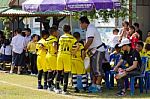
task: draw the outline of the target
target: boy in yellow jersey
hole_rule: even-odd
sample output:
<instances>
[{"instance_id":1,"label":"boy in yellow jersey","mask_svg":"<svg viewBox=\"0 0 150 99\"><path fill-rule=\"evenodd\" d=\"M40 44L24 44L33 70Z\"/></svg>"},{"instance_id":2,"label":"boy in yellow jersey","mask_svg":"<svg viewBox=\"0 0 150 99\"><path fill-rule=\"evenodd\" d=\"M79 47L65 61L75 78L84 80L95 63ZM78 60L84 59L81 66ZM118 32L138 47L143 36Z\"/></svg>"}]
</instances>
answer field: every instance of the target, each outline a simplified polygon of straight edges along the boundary
<instances>
[{"instance_id":1,"label":"boy in yellow jersey","mask_svg":"<svg viewBox=\"0 0 150 99\"><path fill-rule=\"evenodd\" d=\"M57 37L58 35L57 27L53 26L52 28L51 26L49 33L50 31L50 35L48 39L46 40L47 42L46 41L47 45L46 46L48 50L48 52L46 56L46 60L48 73L48 86L50 91L54 90L53 89L53 85L52 87L53 81L53 76L55 75L53 75L56 70L57 63L56 65L57 61L57 55L58 41Z\"/></svg>"},{"instance_id":2,"label":"boy in yellow jersey","mask_svg":"<svg viewBox=\"0 0 150 99\"><path fill-rule=\"evenodd\" d=\"M148 64L146 70L146 71L150 71L150 44L146 44L145 46L145 50L146 52L145 56L149 58Z\"/></svg>"},{"instance_id":3,"label":"boy in yellow jersey","mask_svg":"<svg viewBox=\"0 0 150 99\"><path fill-rule=\"evenodd\" d=\"M142 41L138 41L136 44L136 50L140 53L140 57L144 57L145 56L145 52L143 48L144 47L144 43Z\"/></svg>"},{"instance_id":4,"label":"boy in yellow jersey","mask_svg":"<svg viewBox=\"0 0 150 99\"><path fill-rule=\"evenodd\" d=\"M36 59L37 61L36 48L36 44L38 40L38 35L34 34L31 36L31 40L32 39L29 43L28 42L27 49L29 53L30 62L31 70L31 74L37 74L38 73L37 69L37 65L36 65L37 63Z\"/></svg>"},{"instance_id":5,"label":"boy in yellow jersey","mask_svg":"<svg viewBox=\"0 0 150 99\"><path fill-rule=\"evenodd\" d=\"M147 37L145 43L146 43L150 44L150 31L148 31Z\"/></svg>"},{"instance_id":6,"label":"boy in yellow jersey","mask_svg":"<svg viewBox=\"0 0 150 99\"><path fill-rule=\"evenodd\" d=\"M49 32L45 30L43 30L41 36L42 34L42 36L41 40L38 41L36 46L37 52L37 62L38 76L38 89L43 89L43 86L41 85L42 75L44 71L44 89L47 89L48 88L47 83L47 75L46 60L46 56L47 50L45 46L46 42L47 37L48 39L49 33Z\"/></svg>"},{"instance_id":7,"label":"boy in yellow jersey","mask_svg":"<svg viewBox=\"0 0 150 99\"><path fill-rule=\"evenodd\" d=\"M79 90L77 87L77 77L78 75L82 75L82 84L84 91L86 91L87 79L86 71L84 65L84 61L83 61L85 57L84 45L83 44L80 40L79 42L80 38L80 33L79 32L75 32L73 35L77 40L77 44L73 46L73 52L75 52L72 56L72 70L71 71L72 75L73 85L75 89L75 93L76 91L78 94ZM77 50L77 51L74 50L78 49ZM78 43L78 47L77 45Z\"/></svg>"},{"instance_id":8,"label":"boy in yellow jersey","mask_svg":"<svg viewBox=\"0 0 150 99\"><path fill-rule=\"evenodd\" d=\"M64 82L62 94L66 94L67 93L68 81L68 77L69 73L71 70L71 61L72 47L76 42L77 40L70 34L71 28L69 25L64 25L63 28L64 34L60 37L59 42L59 46L57 60L57 64L56 71L57 69L56 84L56 89L54 90L56 93L60 93L60 89L59 85L61 73L64 72Z\"/></svg>"}]
</instances>

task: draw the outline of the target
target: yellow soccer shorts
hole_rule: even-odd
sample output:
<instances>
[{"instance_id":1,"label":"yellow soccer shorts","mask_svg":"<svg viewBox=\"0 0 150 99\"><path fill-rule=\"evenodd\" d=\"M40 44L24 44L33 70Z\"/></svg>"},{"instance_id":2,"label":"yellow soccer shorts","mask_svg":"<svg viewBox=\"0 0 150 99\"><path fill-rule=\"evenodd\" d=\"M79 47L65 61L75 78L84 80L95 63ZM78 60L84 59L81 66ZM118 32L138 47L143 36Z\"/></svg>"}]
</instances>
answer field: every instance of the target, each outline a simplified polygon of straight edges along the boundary
<instances>
[{"instance_id":1,"label":"yellow soccer shorts","mask_svg":"<svg viewBox=\"0 0 150 99\"><path fill-rule=\"evenodd\" d=\"M52 71L56 70L57 62L57 56L53 55L47 55L46 58L46 62L47 70L52 70Z\"/></svg>"},{"instance_id":2,"label":"yellow soccer shorts","mask_svg":"<svg viewBox=\"0 0 150 99\"><path fill-rule=\"evenodd\" d=\"M63 70L65 72L70 72L71 70L71 63L72 65L71 60L71 55L69 54L58 54L57 59L57 66L56 70Z\"/></svg>"},{"instance_id":3,"label":"yellow soccer shorts","mask_svg":"<svg viewBox=\"0 0 150 99\"><path fill-rule=\"evenodd\" d=\"M37 59L37 67L38 71L43 70L45 73L47 71L46 60L45 56L38 56Z\"/></svg>"},{"instance_id":4,"label":"yellow soccer shorts","mask_svg":"<svg viewBox=\"0 0 150 99\"><path fill-rule=\"evenodd\" d=\"M85 74L86 73L84 65L84 62L81 60L74 59L72 60L72 64L71 73L74 74L79 74L77 75Z\"/></svg>"}]
</instances>

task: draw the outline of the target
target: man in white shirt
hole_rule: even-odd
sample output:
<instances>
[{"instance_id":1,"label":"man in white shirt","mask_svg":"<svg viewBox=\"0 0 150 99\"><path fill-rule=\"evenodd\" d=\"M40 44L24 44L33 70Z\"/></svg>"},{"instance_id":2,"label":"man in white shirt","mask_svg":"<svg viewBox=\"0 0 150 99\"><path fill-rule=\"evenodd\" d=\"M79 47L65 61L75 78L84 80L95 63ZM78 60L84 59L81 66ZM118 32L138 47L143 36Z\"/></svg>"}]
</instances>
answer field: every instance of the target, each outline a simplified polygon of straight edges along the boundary
<instances>
[{"instance_id":1,"label":"man in white shirt","mask_svg":"<svg viewBox=\"0 0 150 99\"><path fill-rule=\"evenodd\" d=\"M80 21L80 27L84 30L86 30L86 43L84 49L87 50L92 50L90 51L94 54L90 57L91 62L90 62L91 64L90 65L92 70L91 70L93 74L93 83L96 84L99 89L102 87L100 87L102 79L104 75L104 72L102 68L102 62L105 58L105 50L103 42L102 43L100 34L95 26L91 24L90 23L87 17L84 16L79 19Z\"/></svg>"},{"instance_id":2,"label":"man in white shirt","mask_svg":"<svg viewBox=\"0 0 150 99\"><path fill-rule=\"evenodd\" d=\"M24 50L26 46L25 42L25 38L21 35L22 31L21 29L17 29L16 31L17 35L13 37L10 45L12 46L13 55L12 64L11 68L10 73L13 73L14 67L14 66L18 66L18 72L16 73L20 74L21 68L22 65L23 67L24 63Z\"/></svg>"}]
</instances>

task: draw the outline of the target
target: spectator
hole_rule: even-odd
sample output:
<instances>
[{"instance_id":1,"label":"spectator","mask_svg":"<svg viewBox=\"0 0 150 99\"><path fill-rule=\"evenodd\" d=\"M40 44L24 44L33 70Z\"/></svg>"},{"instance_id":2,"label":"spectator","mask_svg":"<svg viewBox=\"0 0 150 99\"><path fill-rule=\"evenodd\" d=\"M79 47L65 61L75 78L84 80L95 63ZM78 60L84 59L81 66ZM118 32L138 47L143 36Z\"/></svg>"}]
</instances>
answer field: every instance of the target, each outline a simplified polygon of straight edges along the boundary
<instances>
[{"instance_id":1,"label":"spectator","mask_svg":"<svg viewBox=\"0 0 150 99\"><path fill-rule=\"evenodd\" d=\"M118 45L121 47L123 48L121 49L125 52L124 53L121 60L120 59L119 63L115 66L114 71L120 72L121 70L122 74L118 74L117 82L119 90L119 93L116 94L119 96L124 96L125 94L125 87L124 82L126 77L131 76L136 76L141 74L141 72L140 68L141 64L142 64L140 54L136 51L138 50L134 50L132 49L130 40L126 38L127 39L124 39L120 42L122 43ZM125 69L124 70L120 68L120 67L124 60L125 61L130 65Z\"/></svg>"},{"instance_id":2,"label":"spectator","mask_svg":"<svg viewBox=\"0 0 150 99\"><path fill-rule=\"evenodd\" d=\"M0 52L1 50L2 55L2 59L3 61L7 61L11 62L12 48L11 50L10 42L7 38L4 42L4 44L2 46Z\"/></svg>"},{"instance_id":3,"label":"spectator","mask_svg":"<svg viewBox=\"0 0 150 99\"><path fill-rule=\"evenodd\" d=\"M119 31L118 29L114 29L113 31L113 35L111 40L110 41L110 45L111 43L110 47L114 48L117 43L118 45L119 41L120 35L118 35Z\"/></svg>"},{"instance_id":4,"label":"spectator","mask_svg":"<svg viewBox=\"0 0 150 99\"><path fill-rule=\"evenodd\" d=\"M148 31L147 37L145 43L150 44L150 31Z\"/></svg>"},{"instance_id":5,"label":"spectator","mask_svg":"<svg viewBox=\"0 0 150 99\"><path fill-rule=\"evenodd\" d=\"M144 55L147 56L149 59L150 57L150 44L146 44L145 47L146 54ZM150 59L148 62L148 67L147 65L146 71L150 71Z\"/></svg>"},{"instance_id":6,"label":"spectator","mask_svg":"<svg viewBox=\"0 0 150 99\"><path fill-rule=\"evenodd\" d=\"M143 48L144 48L144 43L142 41L138 41L136 44L136 49L140 54L141 57L145 56L145 52Z\"/></svg>"},{"instance_id":7,"label":"spectator","mask_svg":"<svg viewBox=\"0 0 150 99\"><path fill-rule=\"evenodd\" d=\"M109 59L110 63L110 66L111 64L112 68L116 65L117 65L117 64L120 60L122 56L121 51L121 47L117 46L120 44L116 44L115 47L115 51L114 52L110 54L110 61Z\"/></svg>"},{"instance_id":8,"label":"spectator","mask_svg":"<svg viewBox=\"0 0 150 99\"><path fill-rule=\"evenodd\" d=\"M32 40L28 43L27 48L27 49L29 53L30 62L31 68L31 74L37 74L37 64L36 66L37 62L36 64L37 57L36 52L36 44L38 40L38 36L35 34L34 33L31 37Z\"/></svg>"},{"instance_id":9,"label":"spectator","mask_svg":"<svg viewBox=\"0 0 150 99\"><path fill-rule=\"evenodd\" d=\"M122 25L123 27L120 32L120 37L119 41L120 41L125 38L127 38L128 33L129 29L129 22L125 21L122 23Z\"/></svg>"},{"instance_id":10,"label":"spectator","mask_svg":"<svg viewBox=\"0 0 150 99\"><path fill-rule=\"evenodd\" d=\"M105 53L105 49L103 45L104 45L102 41L101 42L101 38L100 34L94 25L90 24L90 23L87 17L84 16L79 19L80 21L80 27L84 30L86 30L86 43L84 47L85 51L88 50L90 50L93 55L91 55L91 65L90 65L92 70L94 71L92 71L93 77L93 84L96 84L100 91L101 93L101 85L100 87L102 80L102 79L104 76L104 72L102 68L102 62L104 61Z\"/></svg>"},{"instance_id":11,"label":"spectator","mask_svg":"<svg viewBox=\"0 0 150 99\"><path fill-rule=\"evenodd\" d=\"M24 64L24 56L23 52L26 46L25 43L25 38L22 36L21 35L22 30L18 28L16 31L17 35L13 37L11 43L13 54L12 64L11 68L10 73L13 73L14 67L17 66L18 66L18 72L16 73L20 74L21 72L21 66L25 65Z\"/></svg>"},{"instance_id":12,"label":"spectator","mask_svg":"<svg viewBox=\"0 0 150 99\"><path fill-rule=\"evenodd\" d=\"M31 29L29 28L27 28L24 30L25 34L25 40L26 48L28 47L27 46L28 44L31 40ZM29 61L30 61L29 56L29 54L26 49L25 58L25 62L28 68L28 69L27 73L30 74L31 74L31 67Z\"/></svg>"},{"instance_id":13,"label":"spectator","mask_svg":"<svg viewBox=\"0 0 150 99\"><path fill-rule=\"evenodd\" d=\"M139 27L139 23L134 23L134 25L136 32L140 35L139 40L143 41L142 40L142 36L143 34Z\"/></svg>"},{"instance_id":14,"label":"spectator","mask_svg":"<svg viewBox=\"0 0 150 99\"><path fill-rule=\"evenodd\" d=\"M140 36L136 31L135 33L135 29L134 26L129 26L129 32L128 39L130 39L131 43L133 49L135 49L136 44L138 41Z\"/></svg>"}]
</instances>

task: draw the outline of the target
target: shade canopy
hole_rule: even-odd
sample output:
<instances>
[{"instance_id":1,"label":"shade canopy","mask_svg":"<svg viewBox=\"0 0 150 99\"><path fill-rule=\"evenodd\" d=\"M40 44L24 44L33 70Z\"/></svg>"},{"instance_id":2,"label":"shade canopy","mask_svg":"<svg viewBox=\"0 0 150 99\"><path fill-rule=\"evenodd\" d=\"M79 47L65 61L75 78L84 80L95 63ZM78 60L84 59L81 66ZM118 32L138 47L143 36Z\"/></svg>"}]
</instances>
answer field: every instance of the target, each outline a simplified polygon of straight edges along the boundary
<instances>
[{"instance_id":1,"label":"shade canopy","mask_svg":"<svg viewBox=\"0 0 150 99\"><path fill-rule=\"evenodd\" d=\"M61 11L67 10L70 11L77 11L90 10L97 9L95 10L108 9L117 9L121 7L120 2L117 0L29 0L25 1L22 5L23 10L31 12L39 12L54 11L54 10Z\"/></svg>"}]
</instances>

